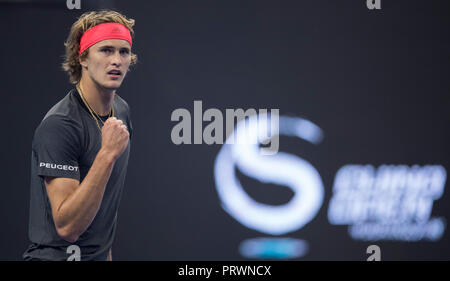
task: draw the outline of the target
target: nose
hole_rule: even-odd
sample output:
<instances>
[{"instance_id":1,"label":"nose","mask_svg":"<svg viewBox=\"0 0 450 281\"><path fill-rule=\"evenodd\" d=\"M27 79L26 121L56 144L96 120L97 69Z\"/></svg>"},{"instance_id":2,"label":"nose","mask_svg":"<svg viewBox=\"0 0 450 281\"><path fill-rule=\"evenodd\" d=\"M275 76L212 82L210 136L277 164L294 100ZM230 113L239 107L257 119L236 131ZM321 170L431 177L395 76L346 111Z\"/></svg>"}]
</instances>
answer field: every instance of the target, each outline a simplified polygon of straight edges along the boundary
<instances>
[{"instance_id":1,"label":"nose","mask_svg":"<svg viewBox=\"0 0 450 281\"><path fill-rule=\"evenodd\" d=\"M112 64L118 67L122 66L121 65L121 58L120 51L119 53L118 51L114 53L111 59L112 59Z\"/></svg>"}]
</instances>

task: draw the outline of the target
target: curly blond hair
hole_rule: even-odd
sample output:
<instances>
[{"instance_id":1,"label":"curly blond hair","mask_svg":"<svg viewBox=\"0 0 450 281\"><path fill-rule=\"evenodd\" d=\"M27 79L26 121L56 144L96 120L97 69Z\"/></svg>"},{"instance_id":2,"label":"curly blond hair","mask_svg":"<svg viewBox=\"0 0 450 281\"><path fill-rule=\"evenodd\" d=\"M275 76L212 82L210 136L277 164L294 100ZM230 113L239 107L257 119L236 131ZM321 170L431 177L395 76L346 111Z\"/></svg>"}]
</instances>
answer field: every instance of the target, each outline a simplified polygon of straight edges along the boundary
<instances>
[{"instance_id":1,"label":"curly blond hair","mask_svg":"<svg viewBox=\"0 0 450 281\"><path fill-rule=\"evenodd\" d=\"M88 49L81 54L79 54L80 46L80 40L85 31L97 25L104 23L113 22L122 24L129 29L132 38L134 35L133 27L135 23L135 19L128 19L123 15L115 11L107 10L100 11L87 12L81 15L78 19L72 26L68 37L64 44L65 46L65 52L64 61L61 67L68 73L71 83L76 84L81 80L82 70L79 60L87 57L88 53ZM137 55L131 52L131 66L137 62Z\"/></svg>"}]
</instances>

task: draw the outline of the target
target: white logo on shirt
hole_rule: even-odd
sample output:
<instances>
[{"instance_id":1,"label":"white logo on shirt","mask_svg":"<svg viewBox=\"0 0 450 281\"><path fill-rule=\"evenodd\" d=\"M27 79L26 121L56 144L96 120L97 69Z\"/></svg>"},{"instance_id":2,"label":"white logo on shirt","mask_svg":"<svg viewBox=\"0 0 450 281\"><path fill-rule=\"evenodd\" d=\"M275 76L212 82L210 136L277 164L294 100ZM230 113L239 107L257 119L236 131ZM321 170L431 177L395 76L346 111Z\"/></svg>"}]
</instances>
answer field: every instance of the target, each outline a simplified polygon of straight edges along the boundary
<instances>
[{"instance_id":1,"label":"white logo on shirt","mask_svg":"<svg viewBox=\"0 0 450 281\"><path fill-rule=\"evenodd\" d=\"M78 171L78 166L74 166L66 165L56 164L40 162L40 166L38 167L43 167L51 169L67 170L72 171Z\"/></svg>"}]
</instances>

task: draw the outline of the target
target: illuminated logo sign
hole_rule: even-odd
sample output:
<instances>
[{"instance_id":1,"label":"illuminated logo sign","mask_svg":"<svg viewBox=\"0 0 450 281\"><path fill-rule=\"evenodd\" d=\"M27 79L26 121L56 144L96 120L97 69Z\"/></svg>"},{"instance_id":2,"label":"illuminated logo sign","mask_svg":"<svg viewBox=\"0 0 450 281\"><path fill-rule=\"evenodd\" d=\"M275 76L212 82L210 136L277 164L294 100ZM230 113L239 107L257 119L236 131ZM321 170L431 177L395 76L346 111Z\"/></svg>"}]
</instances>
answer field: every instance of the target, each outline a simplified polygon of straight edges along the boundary
<instances>
[{"instance_id":1,"label":"illuminated logo sign","mask_svg":"<svg viewBox=\"0 0 450 281\"><path fill-rule=\"evenodd\" d=\"M439 165L414 166L410 167L405 165L383 165L377 168L371 165L346 165L339 169L336 175L333 188L333 196L329 203L328 217L331 224L338 225L350 225L349 234L354 239L371 241L378 240L395 240L410 241L427 240L436 241L442 237L445 227L445 218L431 218L433 202L443 195L446 178L445 168Z\"/></svg>"},{"instance_id":2,"label":"illuminated logo sign","mask_svg":"<svg viewBox=\"0 0 450 281\"><path fill-rule=\"evenodd\" d=\"M216 188L224 210L244 226L270 235L281 235L301 229L315 217L323 203L324 189L320 175L310 163L299 157L282 151L272 155L261 155L258 151L262 142L267 140L258 138L262 136L269 136L267 121L271 117L259 114L238 123L234 132L230 135L218 154L215 163L215 178ZM446 170L440 165L411 166L401 165L383 165L377 168L371 165L344 165L336 174L333 189L333 194L329 204L328 213L329 222L333 225L350 225L349 234L354 240L374 241L378 240L427 241L438 241L445 231L445 218L431 218L433 202L442 196L446 180ZM275 258L298 257L306 253L308 246L305 241L282 238L257 238L244 241L239 248L242 255L252 258ZM245 175L265 183L270 183L288 187L294 192L293 198L286 204L279 206L264 204L256 201L246 193L236 175L236 169ZM317 145L323 138L322 130L312 122L301 118L279 116L279 122L271 123L270 129L278 131L280 135L295 136ZM230 141L238 138L238 143Z\"/></svg>"},{"instance_id":3,"label":"illuminated logo sign","mask_svg":"<svg viewBox=\"0 0 450 281\"><path fill-rule=\"evenodd\" d=\"M267 234L278 235L298 230L314 218L322 204L324 193L322 181L318 172L311 164L299 157L291 154L280 152L274 155L260 155L259 150L258 133L264 136L268 135L266 131L268 129L267 122L258 122L258 118L266 120L271 118L260 115L253 115L248 119L248 123L244 122L238 123L235 132L230 135L218 154L215 165L215 176L217 190L225 210L238 221L248 227ZM235 174L236 167L244 174L265 183L272 183L289 187L294 193L293 198L286 205L276 206L259 203L252 199L243 189ZM322 134L321 129L311 122L300 118L280 117L279 124L290 124L286 126L279 126L279 133L302 138L314 144L321 140ZM237 144L228 145L227 142L235 137L235 133L238 139ZM246 138L251 141L238 140L239 138ZM275 122L270 125L277 126Z\"/></svg>"},{"instance_id":4,"label":"illuminated logo sign","mask_svg":"<svg viewBox=\"0 0 450 281\"><path fill-rule=\"evenodd\" d=\"M279 235L298 230L314 218L322 205L324 194L324 187L320 176L316 169L307 161L297 156L282 152L273 155L260 153L260 144L268 140L260 137L269 135L268 131L270 122L270 130L279 131L280 135L296 136L314 144L319 143L323 136L321 129L310 121L300 118L287 117L279 116L279 122L273 122L272 118L264 114L250 116L247 121L242 121L238 123L234 132L227 139L216 158L215 167L215 180L218 193L224 209L241 224L264 233L275 235ZM259 203L250 197L244 190L236 176L235 172L236 168L244 174L265 183L271 183L286 186L294 192L294 196L287 204L276 206ZM293 257L302 255L306 247L302 241L280 240L252 240L241 247L248 256L267 256L270 251L272 257L285 256ZM292 249L300 250L292 253L286 253Z\"/></svg>"}]
</instances>

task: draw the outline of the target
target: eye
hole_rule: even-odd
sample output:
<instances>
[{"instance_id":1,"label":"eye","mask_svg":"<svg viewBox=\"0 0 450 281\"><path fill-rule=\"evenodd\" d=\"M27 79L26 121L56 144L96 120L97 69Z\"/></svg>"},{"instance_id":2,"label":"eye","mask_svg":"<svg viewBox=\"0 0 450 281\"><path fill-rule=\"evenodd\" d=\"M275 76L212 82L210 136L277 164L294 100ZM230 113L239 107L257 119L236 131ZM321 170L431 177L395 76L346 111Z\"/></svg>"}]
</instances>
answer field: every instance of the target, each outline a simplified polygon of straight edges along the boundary
<instances>
[{"instance_id":1,"label":"eye","mask_svg":"<svg viewBox=\"0 0 450 281\"><path fill-rule=\"evenodd\" d=\"M123 49L119 52L122 54L129 54L129 50L127 49Z\"/></svg>"},{"instance_id":2,"label":"eye","mask_svg":"<svg viewBox=\"0 0 450 281\"><path fill-rule=\"evenodd\" d=\"M111 49L105 48L100 50L105 53L109 53L112 51L110 50Z\"/></svg>"}]
</instances>

